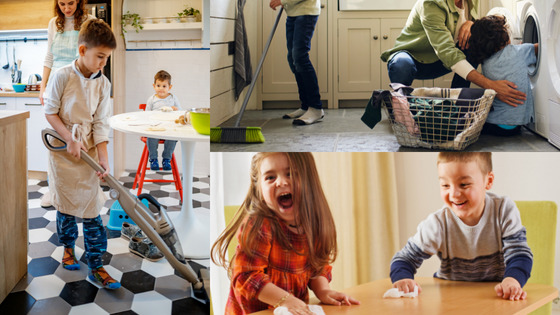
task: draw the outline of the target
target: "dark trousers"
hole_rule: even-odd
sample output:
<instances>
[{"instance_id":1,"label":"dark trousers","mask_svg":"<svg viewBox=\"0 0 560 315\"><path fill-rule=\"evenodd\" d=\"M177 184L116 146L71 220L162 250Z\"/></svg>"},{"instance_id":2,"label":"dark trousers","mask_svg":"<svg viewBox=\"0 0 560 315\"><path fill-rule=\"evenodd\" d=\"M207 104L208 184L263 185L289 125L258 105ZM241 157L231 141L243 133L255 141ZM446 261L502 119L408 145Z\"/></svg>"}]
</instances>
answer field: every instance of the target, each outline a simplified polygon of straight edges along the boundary
<instances>
[{"instance_id":1,"label":"dark trousers","mask_svg":"<svg viewBox=\"0 0 560 315\"><path fill-rule=\"evenodd\" d=\"M86 219L82 219L83 225L84 242L85 248L85 253L89 269L99 268L103 266L102 257L107 248L107 238L101 217L97 216L96 218ZM74 248L76 239L78 238L78 229L75 216L61 213L57 211L57 230L59 241L63 244L65 248Z\"/></svg>"},{"instance_id":2,"label":"dark trousers","mask_svg":"<svg viewBox=\"0 0 560 315\"><path fill-rule=\"evenodd\" d=\"M309 53L311 46L311 41L318 18L318 16L308 15L302 15L304 16L287 17L286 24L286 35L288 55L288 62L291 70L294 74L297 82L299 96L301 103L301 108L306 110L310 107L321 109L322 105L320 97L317 75L309 57Z\"/></svg>"},{"instance_id":3,"label":"dark trousers","mask_svg":"<svg viewBox=\"0 0 560 315\"><path fill-rule=\"evenodd\" d=\"M406 51L401 51L396 54L393 57L387 64L390 81L393 83L400 83L408 86L412 85L413 80L418 79L422 80L438 78L450 72L443 64L440 60L433 63L427 64L421 63L416 60ZM452 83L451 88L466 88L470 87L470 82L455 74ZM469 50L462 50L465 54L469 63L476 69L479 65L473 61Z\"/></svg>"}]
</instances>

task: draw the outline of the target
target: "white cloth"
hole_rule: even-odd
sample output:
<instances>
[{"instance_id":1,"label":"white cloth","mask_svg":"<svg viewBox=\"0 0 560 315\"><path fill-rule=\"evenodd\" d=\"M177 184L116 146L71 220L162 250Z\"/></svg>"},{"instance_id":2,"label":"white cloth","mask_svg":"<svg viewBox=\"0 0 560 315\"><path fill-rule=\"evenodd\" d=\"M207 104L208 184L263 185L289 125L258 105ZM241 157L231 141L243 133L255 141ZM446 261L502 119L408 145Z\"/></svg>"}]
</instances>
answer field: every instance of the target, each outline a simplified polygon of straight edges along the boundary
<instances>
[{"instance_id":1,"label":"white cloth","mask_svg":"<svg viewBox=\"0 0 560 315\"><path fill-rule=\"evenodd\" d=\"M384 293L383 298L399 298L404 297L409 298L413 298L418 296L418 286L414 285L414 292L404 293L404 291L400 291L396 288L392 288L388 290Z\"/></svg>"},{"instance_id":2,"label":"white cloth","mask_svg":"<svg viewBox=\"0 0 560 315\"><path fill-rule=\"evenodd\" d=\"M309 310L313 312L316 315L325 315L325 313L321 306L319 305L308 305ZM292 315L292 313L288 311L288 308L283 306L279 306L281 307L277 307L274 311L274 315Z\"/></svg>"}]
</instances>

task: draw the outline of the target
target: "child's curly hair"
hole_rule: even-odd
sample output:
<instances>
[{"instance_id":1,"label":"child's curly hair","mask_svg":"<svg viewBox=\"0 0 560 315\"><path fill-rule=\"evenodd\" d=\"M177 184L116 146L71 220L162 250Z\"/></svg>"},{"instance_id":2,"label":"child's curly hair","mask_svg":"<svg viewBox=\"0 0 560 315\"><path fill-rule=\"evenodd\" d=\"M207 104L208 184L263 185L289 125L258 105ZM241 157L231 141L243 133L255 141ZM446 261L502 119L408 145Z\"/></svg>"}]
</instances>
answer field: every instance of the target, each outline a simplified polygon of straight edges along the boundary
<instances>
[{"instance_id":1,"label":"child's curly hair","mask_svg":"<svg viewBox=\"0 0 560 315\"><path fill-rule=\"evenodd\" d=\"M505 17L498 15L490 15L492 16L487 16L475 21L471 28L471 36L469 40L469 48L475 63L483 63L488 58L506 46L509 41L509 35Z\"/></svg>"}]
</instances>

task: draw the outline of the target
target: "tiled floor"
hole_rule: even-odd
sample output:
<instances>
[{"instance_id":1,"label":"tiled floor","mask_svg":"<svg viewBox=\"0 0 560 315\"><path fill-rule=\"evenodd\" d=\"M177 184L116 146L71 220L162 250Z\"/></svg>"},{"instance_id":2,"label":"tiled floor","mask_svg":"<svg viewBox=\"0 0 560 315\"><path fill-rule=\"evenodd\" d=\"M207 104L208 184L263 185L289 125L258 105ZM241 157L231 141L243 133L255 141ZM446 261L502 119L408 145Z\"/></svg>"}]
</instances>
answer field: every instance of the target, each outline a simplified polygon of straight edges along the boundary
<instances>
[{"instance_id":1,"label":"tiled floor","mask_svg":"<svg viewBox=\"0 0 560 315\"><path fill-rule=\"evenodd\" d=\"M40 207L40 198L46 190L47 182L31 179L28 186L29 206L29 232L28 273L5 299L0 306L0 314L151 314L209 314L209 303L205 303L204 294L195 296L190 284L171 267L164 258L156 263L145 260L129 252L128 241L120 237L120 231L107 230L108 238L108 248L103 257L104 265L111 276L121 282L122 287L113 291L100 288L87 279L87 264L85 260L82 229L79 222L79 238L76 244L76 256L80 261L81 269L77 271L69 271L61 267L63 248L58 241L56 230L56 211L53 207L45 209ZM142 192L150 193L169 211L180 211L180 198L172 183L146 183ZM193 187L193 207L203 223L209 223L209 177L194 178ZM204 281L209 291L208 270L210 260L199 260L188 262ZM108 211L114 200L108 200L101 212L104 224L110 221ZM127 187L131 188L134 177L134 172L118 179ZM170 173L150 172L146 177L172 179Z\"/></svg>"},{"instance_id":2,"label":"tiled floor","mask_svg":"<svg viewBox=\"0 0 560 315\"><path fill-rule=\"evenodd\" d=\"M353 152L383 151L387 152L402 151L427 151L429 150L418 148L401 147L397 142L388 120L384 119L376 125L374 129L369 129L360 119L364 112L363 108L353 108L349 109L335 109L325 110L325 118L323 122L307 126L298 126L292 125L292 121L282 119L282 115L292 110L280 110L246 111L241 122L241 126L261 127L266 142L258 144L235 144L211 143L211 151L215 152L228 151L256 152L261 151L299 151L322 152L338 151ZM559 151L545 139L524 128L522 134L518 136L508 137L501 137L486 135L481 135L477 142L466 148L467 151ZM222 124L222 126L233 126L237 115Z\"/></svg>"}]
</instances>

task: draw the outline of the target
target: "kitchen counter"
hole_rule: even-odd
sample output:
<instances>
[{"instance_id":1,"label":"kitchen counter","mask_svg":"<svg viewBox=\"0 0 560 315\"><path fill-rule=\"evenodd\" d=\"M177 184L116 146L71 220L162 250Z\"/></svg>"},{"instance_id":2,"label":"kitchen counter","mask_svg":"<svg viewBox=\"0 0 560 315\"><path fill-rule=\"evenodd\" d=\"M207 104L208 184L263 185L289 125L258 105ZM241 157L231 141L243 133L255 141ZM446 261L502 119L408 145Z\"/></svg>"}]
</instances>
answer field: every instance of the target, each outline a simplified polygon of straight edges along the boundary
<instances>
[{"instance_id":1,"label":"kitchen counter","mask_svg":"<svg viewBox=\"0 0 560 315\"><path fill-rule=\"evenodd\" d=\"M34 91L16 92L10 92L0 91L0 97L39 97L39 91Z\"/></svg>"},{"instance_id":2,"label":"kitchen counter","mask_svg":"<svg viewBox=\"0 0 560 315\"><path fill-rule=\"evenodd\" d=\"M0 158L2 162L0 166L0 190L2 194L2 211L0 211L0 252L3 256L0 260L0 303L27 272L28 222L27 187L26 121L30 116L29 111L1 110L0 115Z\"/></svg>"}]
</instances>

